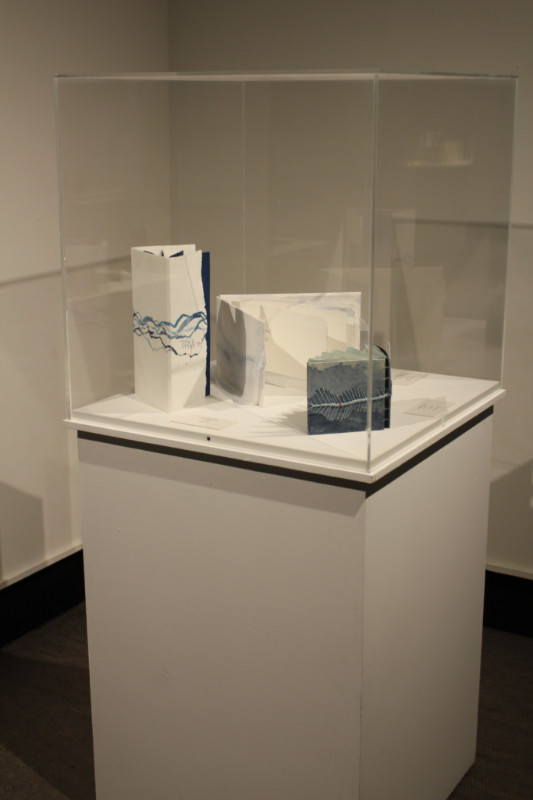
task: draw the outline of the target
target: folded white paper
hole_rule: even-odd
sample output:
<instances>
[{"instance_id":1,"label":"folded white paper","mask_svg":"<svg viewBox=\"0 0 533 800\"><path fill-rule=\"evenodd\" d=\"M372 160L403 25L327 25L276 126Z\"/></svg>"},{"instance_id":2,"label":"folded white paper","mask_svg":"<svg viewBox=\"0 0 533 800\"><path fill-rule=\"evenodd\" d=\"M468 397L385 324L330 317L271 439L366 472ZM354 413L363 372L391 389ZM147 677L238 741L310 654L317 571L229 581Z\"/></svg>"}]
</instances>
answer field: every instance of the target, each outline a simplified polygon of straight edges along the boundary
<instances>
[{"instance_id":1,"label":"folded white paper","mask_svg":"<svg viewBox=\"0 0 533 800\"><path fill-rule=\"evenodd\" d=\"M142 400L167 412L201 402L209 390L209 254L196 249L194 245L132 247L132 278L135 392Z\"/></svg>"},{"instance_id":2,"label":"folded white paper","mask_svg":"<svg viewBox=\"0 0 533 800\"><path fill-rule=\"evenodd\" d=\"M304 389L308 360L326 351L360 346L360 322L361 296L359 292L343 292L342 293L306 294L222 295L217 298L217 380L222 389L242 403L262 403L264 383Z\"/></svg>"}]
</instances>

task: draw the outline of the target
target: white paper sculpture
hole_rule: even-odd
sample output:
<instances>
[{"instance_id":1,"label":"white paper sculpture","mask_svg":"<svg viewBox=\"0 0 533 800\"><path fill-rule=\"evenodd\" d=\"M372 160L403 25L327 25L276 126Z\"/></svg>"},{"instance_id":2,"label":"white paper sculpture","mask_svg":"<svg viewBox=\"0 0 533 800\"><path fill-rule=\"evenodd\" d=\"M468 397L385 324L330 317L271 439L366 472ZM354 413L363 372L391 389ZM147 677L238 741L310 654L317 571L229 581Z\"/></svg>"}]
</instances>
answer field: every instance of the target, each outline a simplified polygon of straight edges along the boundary
<instances>
[{"instance_id":1,"label":"white paper sculpture","mask_svg":"<svg viewBox=\"0 0 533 800\"><path fill-rule=\"evenodd\" d=\"M200 403L209 391L209 254L196 249L194 245L159 245L131 248L132 274L135 392L143 401L165 411L170 412L185 406Z\"/></svg>"},{"instance_id":2,"label":"white paper sculpture","mask_svg":"<svg viewBox=\"0 0 533 800\"><path fill-rule=\"evenodd\" d=\"M359 292L310 294L223 295L217 298L217 380L221 388L240 402L262 404L264 382L291 388L305 389L307 361L325 351L360 346L360 319L361 297Z\"/></svg>"}]
</instances>

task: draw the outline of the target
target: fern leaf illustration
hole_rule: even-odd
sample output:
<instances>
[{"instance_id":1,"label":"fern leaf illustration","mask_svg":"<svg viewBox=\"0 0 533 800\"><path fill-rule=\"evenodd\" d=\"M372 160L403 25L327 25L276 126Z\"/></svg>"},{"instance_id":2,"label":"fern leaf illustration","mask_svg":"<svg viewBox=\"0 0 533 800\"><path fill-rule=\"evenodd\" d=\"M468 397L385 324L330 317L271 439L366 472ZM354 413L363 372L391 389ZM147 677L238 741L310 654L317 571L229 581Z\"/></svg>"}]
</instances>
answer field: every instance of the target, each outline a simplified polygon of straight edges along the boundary
<instances>
[{"instance_id":1,"label":"fern leaf illustration","mask_svg":"<svg viewBox=\"0 0 533 800\"><path fill-rule=\"evenodd\" d=\"M339 394L335 394L325 388L320 387L316 390L308 400L308 412L319 414L329 421L343 420L349 418L352 414L365 411L367 406L367 400L366 393L359 389L351 389ZM378 402L384 400L389 396L383 393L373 395L373 405Z\"/></svg>"}]
</instances>

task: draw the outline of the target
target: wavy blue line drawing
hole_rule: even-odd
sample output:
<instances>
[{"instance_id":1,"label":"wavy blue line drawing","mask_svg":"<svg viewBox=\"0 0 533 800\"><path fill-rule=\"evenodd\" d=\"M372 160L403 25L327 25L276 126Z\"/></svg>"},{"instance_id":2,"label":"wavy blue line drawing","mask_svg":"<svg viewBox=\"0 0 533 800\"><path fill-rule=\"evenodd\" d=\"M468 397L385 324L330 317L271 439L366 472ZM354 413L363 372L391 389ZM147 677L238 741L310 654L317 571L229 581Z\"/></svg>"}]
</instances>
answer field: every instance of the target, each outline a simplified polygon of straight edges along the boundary
<instances>
[{"instance_id":1,"label":"wavy blue line drawing","mask_svg":"<svg viewBox=\"0 0 533 800\"><path fill-rule=\"evenodd\" d=\"M148 315L143 316L137 311L133 311L133 332L138 336L144 338L153 351L164 350L179 356L188 356L192 358L200 355L208 329L208 321L206 312L200 311L190 315L186 314L181 314L174 323L163 320L156 320Z\"/></svg>"},{"instance_id":2,"label":"wavy blue line drawing","mask_svg":"<svg viewBox=\"0 0 533 800\"><path fill-rule=\"evenodd\" d=\"M365 411L367 404L367 398L365 393L359 389L352 389L339 394L335 394L324 388L318 388L308 400L308 410L312 413L319 414L329 421L334 421L348 419L353 413ZM373 394L372 402L374 409L376 404L389 398L387 393Z\"/></svg>"},{"instance_id":3,"label":"wavy blue line drawing","mask_svg":"<svg viewBox=\"0 0 533 800\"><path fill-rule=\"evenodd\" d=\"M168 258L173 258L178 257L184 255L184 251L182 250L168 256L166 256ZM142 251L148 254L157 255L159 254L152 252L154 251L147 250ZM163 257L165 257L163 249L161 249L159 255Z\"/></svg>"}]
</instances>

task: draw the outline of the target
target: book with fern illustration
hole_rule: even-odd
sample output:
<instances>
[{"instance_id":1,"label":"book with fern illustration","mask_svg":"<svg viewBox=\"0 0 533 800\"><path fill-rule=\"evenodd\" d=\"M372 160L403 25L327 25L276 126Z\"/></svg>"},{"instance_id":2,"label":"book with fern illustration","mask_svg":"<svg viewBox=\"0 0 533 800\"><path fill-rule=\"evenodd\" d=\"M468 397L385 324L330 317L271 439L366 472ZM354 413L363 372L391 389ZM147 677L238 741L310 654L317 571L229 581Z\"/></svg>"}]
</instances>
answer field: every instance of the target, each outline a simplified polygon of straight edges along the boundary
<instances>
[{"instance_id":1,"label":"book with fern illustration","mask_svg":"<svg viewBox=\"0 0 533 800\"><path fill-rule=\"evenodd\" d=\"M308 434L316 434L364 431L367 427L369 387L369 350L346 349L327 352L309 360L307 367L307 390ZM386 351L375 345L372 349L372 399L371 426L374 431L390 427L391 383L389 358Z\"/></svg>"}]
</instances>

